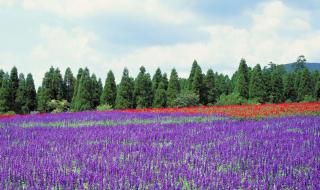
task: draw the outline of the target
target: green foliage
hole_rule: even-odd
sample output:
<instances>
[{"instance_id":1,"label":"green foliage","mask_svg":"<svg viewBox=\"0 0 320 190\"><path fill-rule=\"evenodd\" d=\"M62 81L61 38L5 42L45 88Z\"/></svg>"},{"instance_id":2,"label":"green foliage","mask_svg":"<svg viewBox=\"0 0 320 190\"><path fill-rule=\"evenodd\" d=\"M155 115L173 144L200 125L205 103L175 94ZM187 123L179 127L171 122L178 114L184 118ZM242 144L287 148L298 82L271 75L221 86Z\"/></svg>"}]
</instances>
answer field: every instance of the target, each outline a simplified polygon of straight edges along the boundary
<instances>
[{"instance_id":1,"label":"green foliage","mask_svg":"<svg viewBox=\"0 0 320 190\"><path fill-rule=\"evenodd\" d=\"M99 111L103 111L112 110L113 106L106 104L102 105L97 106L96 110L97 109Z\"/></svg>"},{"instance_id":2,"label":"green foliage","mask_svg":"<svg viewBox=\"0 0 320 190\"><path fill-rule=\"evenodd\" d=\"M306 68L302 70L300 79L299 83L298 92L298 98L301 102L302 99L303 101L305 96L311 96L313 95L312 86L311 87L312 81L311 76L309 70Z\"/></svg>"},{"instance_id":3,"label":"green foliage","mask_svg":"<svg viewBox=\"0 0 320 190\"><path fill-rule=\"evenodd\" d=\"M260 64L256 65L252 71L250 79L249 90L249 97L250 99L254 99L258 102L262 103L265 95L264 86L265 86L264 83L262 75L262 71L260 65L258 65Z\"/></svg>"},{"instance_id":4,"label":"green foliage","mask_svg":"<svg viewBox=\"0 0 320 190\"><path fill-rule=\"evenodd\" d=\"M215 78L214 73L212 69L209 69L207 72L207 73L204 80L205 90L207 96L206 99L206 104L212 104L212 105L216 103L216 98L217 100L216 93L217 93L216 90Z\"/></svg>"},{"instance_id":5,"label":"green foliage","mask_svg":"<svg viewBox=\"0 0 320 190\"><path fill-rule=\"evenodd\" d=\"M245 104L248 102L238 93L232 93L228 95L222 94L219 99L217 103L215 104L218 105L238 105Z\"/></svg>"},{"instance_id":6,"label":"green foliage","mask_svg":"<svg viewBox=\"0 0 320 190\"><path fill-rule=\"evenodd\" d=\"M76 76L76 81L74 87L74 92L72 98L71 105L71 109L74 109L75 105L75 101L77 96L78 90L77 90L79 86L79 84L83 71L83 70L81 67L78 71L77 78Z\"/></svg>"},{"instance_id":7,"label":"green foliage","mask_svg":"<svg viewBox=\"0 0 320 190\"><path fill-rule=\"evenodd\" d=\"M92 107L90 108L96 108L100 103L100 99L103 89L101 79L97 80L96 75L94 74L92 74L91 79L91 85L90 89L88 89L91 93L91 103Z\"/></svg>"},{"instance_id":8,"label":"green foliage","mask_svg":"<svg viewBox=\"0 0 320 190\"><path fill-rule=\"evenodd\" d=\"M168 107L172 107L175 106L175 100L180 92L180 85L178 77L178 75L175 69L172 69L169 81L167 92L167 103Z\"/></svg>"},{"instance_id":9,"label":"green foliage","mask_svg":"<svg viewBox=\"0 0 320 190\"><path fill-rule=\"evenodd\" d=\"M318 100L316 98L310 95L306 95L303 99L302 103L303 102L315 102Z\"/></svg>"},{"instance_id":10,"label":"green foliage","mask_svg":"<svg viewBox=\"0 0 320 190\"><path fill-rule=\"evenodd\" d=\"M305 65L307 60L306 59L304 55L300 55L297 59L297 60L293 65L295 71L297 71L305 69L306 67Z\"/></svg>"},{"instance_id":11,"label":"green foliage","mask_svg":"<svg viewBox=\"0 0 320 190\"><path fill-rule=\"evenodd\" d=\"M182 91L177 97L174 101L174 106L177 107L184 107L195 106L199 105L199 95L195 94L194 92L188 91Z\"/></svg>"},{"instance_id":12,"label":"green foliage","mask_svg":"<svg viewBox=\"0 0 320 190\"><path fill-rule=\"evenodd\" d=\"M129 76L129 72L127 68L125 68L123 72L123 75L117 91L116 106L117 109L121 109L134 108L134 101L135 103L134 96L134 83L133 79Z\"/></svg>"},{"instance_id":13,"label":"green foliage","mask_svg":"<svg viewBox=\"0 0 320 190\"><path fill-rule=\"evenodd\" d=\"M296 91L294 87L294 74L292 73L288 73L290 74L286 74L284 78L284 95L286 100L288 100L295 101L297 97L297 95Z\"/></svg>"},{"instance_id":14,"label":"green foliage","mask_svg":"<svg viewBox=\"0 0 320 190\"><path fill-rule=\"evenodd\" d=\"M269 101L271 101L273 103L278 103L283 102L284 98L283 85L283 81L282 77L283 73L282 74L283 68L279 66L275 66L275 67L271 72L271 78L269 83L270 85L270 90Z\"/></svg>"},{"instance_id":15,"label":"green foliage","mask_svg":"<svg viewBox=\"0 0 320 190\"><path fill-rule=\"evenodd\" d=\"M147 73L146 72L145 68L142 66L140 69L140 71L135 81L134 90L134 94L136 102L136 107L139 108L148 108L152 106L153 95L152 88L152 82L149 74Z\"/></svg>"},{"instance_id":16,"label":"green foliage","mask_svg":"<svg viewBox=\"0 0 320 190\"><path fill-rule=\"evenodd\" d=\"M316 83L315 90L315 96L319 101L320 99L320 80Z\"/></svg>"},{"instance_id":17,"label":"green foliage","mask_svg":"<svg viewBox=\"0 0 320 190\"><path fill-rule=\"evenodd\" d=\"M100 98L100 104L104 105L107 104L113 107L114 109L116 100L117 93L117 89L114 75L112 71L110 70L107 75L104 88L102 94Z\"/></svg>"},{"instance_id":18,"label":"green foliage","mask_svg":"<svg viewBox=\"0 0 320 190\"><path fill-rule=\"evenodd\" d=\"M9 108L10 110L14 110L15 112L19 111L19 106L15 103L17 93L19 86L18 72L16 67L13 67L10 74L9 87L10 98L9 101Z\"/></svg>"},{"instance_id":19,"label":"green foliage","mask_svg":"<svg viewBox=\"0 0 320 190\"><path fill-rule=\"evenodd\" d=\"M249 95L249 88L248 90L249 84L249 69L246 63L246 61L245 59L241 59L239 67L237 74L237 80L235 90L235 92L239 93L240 96L246 99L248 99Z\"/></svg>"},{"instance_id":20,"label":"green foliage","mask_svg":"<svg viewBox=\"0 0 320 190\"><path fill-rule=\"evenodd\" d=\"M78 86L76 97L74 97L74 103L72 108L72 111L82 111L89 110L93 108L92 97L92 81L90 77L90 73L88 69L86 68L85 68L82 73L79 81Z\"/></svg>"},{"instance_id":21,"label":"green foliage","mask_svg":"<svg viewBox=\"0 0 320 190\"><path fill-rule=\"evenodd\" d=\"M16 105L15 105L18 111L18 113L28 113L28 111L25 106L26 102L26 82L23 74L21 73L19 76L19 86L16 95L15 101Z\"/></svg>"},{"instance_id":22,"label":"green foliage","mask_svg":"<svg viewBox=\"0 0 320 190\"><path fill-rule=\"evenodd\" d=\"M156 108L162 108L166 107L167 100L167 96L165 86L163 82L160 82L156 91L155 92L155 96L153 102L153 107Z\"/></svg>"},{"instance_id":23,"label":"green foliage","mask_svg":"<svg viewBox=\"0 0 320 190\"><path fill-rule=\"evenodd\" d=\"M204 80L203 77L204 79L200 66L199 66L194 69L194 71L193 78L189 80L193 82L190 84L190 88L189 88L191 92L195 93L199 98L199 102L203 104L207 103L206 102L206 95L205 88L203 80Z\"/></svg>"},{"instance_id":24,"label":"green foliage","mask_svg":"<svg viewBox=\"0 0 320 190\"><path fill-rule=\"evenodd\" d=\"M160 71L160 67L159 69L158 67L155 73L152 78L152 90L154 95L156 91L157 90L160 83L161 82L163 81L161 69Z\"/></svg>"},{"instance_id":25,"label":"green foliage","mask_svg":"<svg viewBox=\"0 0 320 190\"><path fill-rule=\"evenodd\" d=\"M64 112L67 111L70 105L67 100L52 100L48 102L48 106L51 112L54 113Z\"/></svg>"},{"instance_id":26,"label":"green foliage","mask_svg":"<svg viewBox=\"0 0 320 190\"><path fill-rule=\"evenodd\" d=\"M73 101L72 100L73 95L75 86L74 86L76 81L70 68L68 67L65 72L64 78L63 82L64 98L65 99L69 102Z\"/></svg>"},{"instance_id":27,"label":"green foliage","mask_svg":"<svg viewBox=\"0 0 320 190\"><path fill-rule=\"evenodd\" d=\"M9 111L10 111L10 100L11 96L10 91L10 79L8 73L3 74L2 85L0 89L0 112L3 113Z\"/></svg>"},{"instance_id":28,"label":"green foliage","mask_svg":"<svg viewBox=\"0 0 320 190\"><path fill-rule=\"evenodd\" d=\"M25 113L30 113L32 111L36 110L37 105L36 94L35 86L32 74L30 72L27 76L26 81L26 85L25 92L26 96L25 107L26 108Z\"/></svg>"}]
</instances>

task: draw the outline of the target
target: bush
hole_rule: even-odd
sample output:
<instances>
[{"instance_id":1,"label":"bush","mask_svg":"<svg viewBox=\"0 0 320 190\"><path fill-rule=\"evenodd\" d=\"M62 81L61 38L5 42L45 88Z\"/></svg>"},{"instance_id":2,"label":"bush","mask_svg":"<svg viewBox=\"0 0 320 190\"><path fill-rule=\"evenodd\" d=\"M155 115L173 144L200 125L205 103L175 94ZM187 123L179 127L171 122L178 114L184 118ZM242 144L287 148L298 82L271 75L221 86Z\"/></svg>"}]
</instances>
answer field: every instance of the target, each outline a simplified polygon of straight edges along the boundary
<instances>
[{"instance_id":1,"label":"bush","mask_svg":"<svg viewBox=\"0 0 320 190\"><path fill-rule=\"evenodd\" d=\"M185 92L181 92L174 101L174 106L177 107L186 107L195 106L199 105L199 96L192 92L188 91L183 91Z\"/></svg>"},{"instance_id":2,"label":"bush","mask_svg":"<svg viewBox=\"0 0 320 190\"><path fill-rule=\"evenodd\" d=\"M239 93L232 93L228 95L222 94L219 99L217 103L215 104L218 105L238 105L245 104L248 102L242 97L241 97Z\"/></svg>"},{"instance_id":3,"label":"bush","mask_svg":"<svg viewBox=\"0 0 320 190\"><path fill-rule=\"evenodd\" d=\"M310 95L306 95L303 100L302 102L316 102L317 100L317 99Z\"/></svg>"},{"instance_id":4,"label":"bush","mask_svg":"<svg viewBox=\"0 0 320 190\"><path fill-rule=\"evenodd\" d=\"M67 100L51 100L48 104L48 106L52 113L56 113L63 112L67 111L69 107L69 102L68 104Z\"/></svg>"},{"instance_id":5,"label":"bush","mask_svg":"<svg viewBox=\"0 0 320 190\"><path fill-rule=\"evenodd\" d=\"M96 108L99 112L100 111L112 110L112 106L107 104L103 105L96 106L98 107Z\"/></svg>"}]
</instances>

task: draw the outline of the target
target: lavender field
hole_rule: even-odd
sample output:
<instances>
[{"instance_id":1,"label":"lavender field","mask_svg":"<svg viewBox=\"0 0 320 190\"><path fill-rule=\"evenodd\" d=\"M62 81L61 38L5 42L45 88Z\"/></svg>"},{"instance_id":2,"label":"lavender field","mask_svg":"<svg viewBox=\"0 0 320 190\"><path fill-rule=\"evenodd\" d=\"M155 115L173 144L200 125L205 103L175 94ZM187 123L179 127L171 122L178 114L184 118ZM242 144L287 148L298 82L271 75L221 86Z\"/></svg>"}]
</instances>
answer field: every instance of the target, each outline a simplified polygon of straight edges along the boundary
<instances>
[{"instance_id":1,"label":"lavender field","mask_svg":"<svg viewBox=\"0 0 320 190\"><path fill-rule=\"evenodd\" d=\"M320 189L320 116L296 116L255 120L237 120L220 116L198 115L190 115L179 113L127 113L115 111L108 112L85 112L48 115L19 116L0 120L0 189Z\"/></svg>"}]
</instances>

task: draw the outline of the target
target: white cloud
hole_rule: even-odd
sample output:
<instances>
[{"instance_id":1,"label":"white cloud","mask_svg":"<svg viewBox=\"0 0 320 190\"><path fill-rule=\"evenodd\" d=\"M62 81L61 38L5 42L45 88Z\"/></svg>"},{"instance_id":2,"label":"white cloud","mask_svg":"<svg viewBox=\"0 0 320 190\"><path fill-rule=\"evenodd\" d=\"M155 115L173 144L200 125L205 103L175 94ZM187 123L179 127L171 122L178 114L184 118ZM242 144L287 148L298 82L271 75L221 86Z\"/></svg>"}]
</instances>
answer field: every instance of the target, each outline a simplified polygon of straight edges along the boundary
<instances>
[{"instance_id":1,"label":"white cloud","mask_svg":"<svg viewBox=\"0 0 320 190\"><path fill-rule=\"evenodd\" d=\"M167 6L159 0L44 0L23 0L23 7L29 10L34 10L47 11L62 17L67 18L79 18L101 14L117 14L117 13L140 16L148 18L154 18L160 21L169 22L180 23L184 21L188 21L192 18L192 14L186 11L174 10Z\"/></svg>"},{"instance_id":2,"label":"white cloud","mask_svg":"<svg viewBox=\"0 0 320 190\"><path fill-rule=\"evenodd\" d=\"M16 2L16 0L0 0L0 6L13 6Z\"/></svg>"}]
</instances>

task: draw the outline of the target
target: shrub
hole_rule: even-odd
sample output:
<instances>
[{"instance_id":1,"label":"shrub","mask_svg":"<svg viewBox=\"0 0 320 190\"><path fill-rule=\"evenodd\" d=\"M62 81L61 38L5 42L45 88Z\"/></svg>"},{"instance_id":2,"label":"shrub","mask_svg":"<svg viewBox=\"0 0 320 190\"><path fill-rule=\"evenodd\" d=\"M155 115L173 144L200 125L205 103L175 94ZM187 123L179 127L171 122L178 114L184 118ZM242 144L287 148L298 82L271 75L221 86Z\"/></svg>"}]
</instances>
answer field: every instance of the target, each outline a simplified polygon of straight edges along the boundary
<instances>
[{"instance_id":1,"label":"shrub","mask_svg":"<svg viewBox=\"0 0 320 190\"><path fill-rule=\"evenodd\" d=\"M314 97L310 95L306 95L303 100L302 102L316 102L317 101L315 97L314 99Z\"/></svg>"},{"instance_id":2,"label":"shrub","mask_svg":"<svg viewBox=\"0 0 320 190\"><path fill-rule=\"evenodd\" d=\"M220 105L238 105L245 104L248 102L242 97L241 97L239 93L232 93L228 95L222 94L219 99L217 103L215 104Z\"/></svg>"},{"instance_id":3,"label":"shrub","mask_svg":"<svg viewBox=\"0 0 320 190\"><path fill-rule=\"evenodd\" d=\"M174 106L177 107L184 107L195 106L199 105L199 96L192 92L188 91L184 91L180 93L174 101Z\"/></svg>"},{"instance_id":4,"label":"shrub","mask_svg":"<svg viewBox=\"0 0 320 190\"><path fill-rule=\"evenodd\" d=\"M112 110L112 106L107 104L102 105L97 106L96 110L97 109L99 111L101 111Z\"/></svg>"},{"instance_id":5,"label":"shrub","mask_svg":"<svg viewBox=\"0 0 320 190\"><path fill-rule=\"evenodd\" d=\"M70 105L69 104L67 101L68 100L50 100L52 101L48 102L48 106L52 113L56 113L63 112L67 111Z\"/></svg>"}]
</instances>

